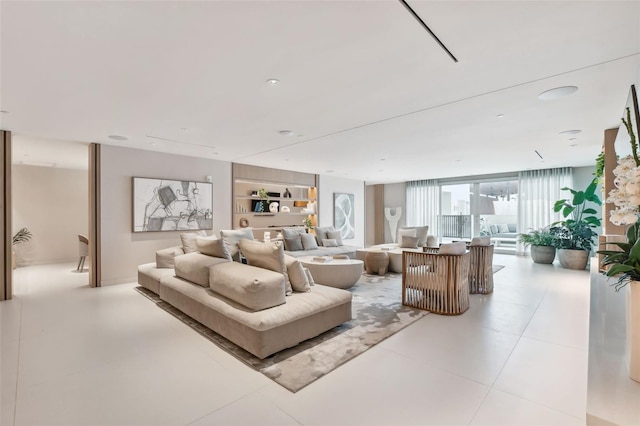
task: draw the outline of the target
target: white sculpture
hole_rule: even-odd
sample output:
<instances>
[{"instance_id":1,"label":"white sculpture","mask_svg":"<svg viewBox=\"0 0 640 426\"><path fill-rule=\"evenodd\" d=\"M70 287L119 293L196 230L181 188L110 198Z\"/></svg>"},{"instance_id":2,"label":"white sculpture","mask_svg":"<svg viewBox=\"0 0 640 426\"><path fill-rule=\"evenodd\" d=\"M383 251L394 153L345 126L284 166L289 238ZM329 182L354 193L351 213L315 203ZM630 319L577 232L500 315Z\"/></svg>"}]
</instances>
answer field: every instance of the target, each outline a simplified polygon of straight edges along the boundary
<instances>
[{"instance_id":1,"label":"white sculpture","mask_svg":"<svg viewBox=\"0 0 640 426\"><path fill-rule=\"evenodd\" d=\"M385 208L385 217L388 222L392 240L393 243L396 243L397 226L399 221L402 214L402 207L397 207L395 208Z\"/></svg>"},{"instance_id":2,"label":"white sculpture","mask_svg":"<svg viewBox=\"0 0 640 426\"><path fill-rule=\"evenodd\" d=\"M287 206L282 206L281 208L281 212L284 213L288 213L290 212L290 208Z\"/></svg>"},{"instance_id":3,"label":"white sculpture","mask_svg":"<svg viewBox=\"0 0 640 426\"><path fill-rule=\"evenodd\" d=\"M278 212L279 203L277 202L271 202L269 206L269 210L271 213L275 213Z\"/></svg>"}]
</instances>

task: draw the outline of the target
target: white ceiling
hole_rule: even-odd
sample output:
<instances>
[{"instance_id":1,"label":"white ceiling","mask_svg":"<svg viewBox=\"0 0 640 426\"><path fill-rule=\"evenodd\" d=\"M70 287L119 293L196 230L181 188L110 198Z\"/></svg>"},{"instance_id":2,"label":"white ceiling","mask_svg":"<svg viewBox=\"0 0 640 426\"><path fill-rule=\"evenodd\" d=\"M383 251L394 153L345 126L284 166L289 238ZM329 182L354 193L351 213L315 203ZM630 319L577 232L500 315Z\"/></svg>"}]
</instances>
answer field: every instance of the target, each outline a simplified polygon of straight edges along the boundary
<instances>
[{"instance_id":1,"label":"white ceiling","mask_svg":"<svg viewBox=\"0 0 640 426\"><path fill-rule=\"evenodd\" d=\"M493 173L542 168L592 165L600 149L605 128L618 127L630 85L640 81L640 1L408 1L460 61L455 64L397 1L161 1L127 2L95 1L4 1L0 2L0 110L0 128L15 131L17 144L23 135L87 143L94 142L359 179L375 183ZM576 94L556 100L540 101L537 94L565 84L580 87ZM559 131L582 129L573 142ZM125 135L126 142L111 141L108 135ZM47 161L58 163L55 150L46 154ZM265 82L271 77L282 81L275 87ZM294 135L282 136L279 130L292 130Z\"/></svg>"}]
</instances>

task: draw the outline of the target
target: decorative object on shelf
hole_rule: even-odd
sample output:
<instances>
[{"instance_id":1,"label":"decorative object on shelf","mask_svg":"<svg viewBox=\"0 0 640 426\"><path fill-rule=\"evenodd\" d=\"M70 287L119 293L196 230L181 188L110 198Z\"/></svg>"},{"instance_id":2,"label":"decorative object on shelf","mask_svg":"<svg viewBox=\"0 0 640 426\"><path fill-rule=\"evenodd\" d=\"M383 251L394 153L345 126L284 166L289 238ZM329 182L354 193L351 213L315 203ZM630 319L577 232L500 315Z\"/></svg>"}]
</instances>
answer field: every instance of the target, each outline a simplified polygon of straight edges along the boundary
<instances>
[{"instance_id":1,"label":"decorative object on shelf","mask_svg":"<svg viewBox=\"0 0 640 426\"><path fill-rule=\"evenodd\" d=\"M257 194L260 199L267 200L269 197L268 192L263 188L262 188L257 191Z\"/></svg>"},{"instance_id":2,"label":"decorative object on shelf","mask_svg":"<svg viewBox=\"0 0 640 426\"><path fill-rule=\"evenodd\" d=\"M239 226L242 228L246 228L249 227L249 222L247 218L240 218L239 222Z\"/></svg>"},{"instance_id":3,"label":"decorative object on shelf","mask_svg":"<svg viewBox=\"0 0 640 426\"><path fill-rule=\"evenodd\" d=\"M307 201L306 207L302 209L302 212L305 213L310 214L314 214L316 213L315 202L313 201L309 201L308 203Z\"/></svg>"},{"instance_id":4,"label":"decorative object on shelf","mask_svg":"<svg viewBox=\"0 0 640 426\"><path fill-rule=\"evenodd\" d=\"M555 234L553 234L548 227L535 230L532 229L530 232L518 235L518 241L522 243L526 246L531 246L530 252L533 263L546 264L552 264L554 261L556 253L555 242Z\"/></svg>"},{"instance_id":5,"label":"decorative object on shelf","mask_svg":"<svg viewBox=\"0 0 640 426\"><path fill-rule=\"evenodd\" d=\"M284 238L282 232L279 232L276 234L276 238L280 240L282 240Z\"/></svg>"},{"instance_id":6,"label":"decorative object on shelf","mask_svg":"<svg viewBox=\"0 0 640 426\"><path fill-rule=\"evenodd\" d=\"M265 243L269 243L271 239L270 232L271 231L265 231L263 235L263 239Z\"/></svg>"},{"instance_id":7,"label":"decorative object on shelf","mask_svg":"<svg viewBox=\"0 0 640 426\"><path fill-rule=\"evenodd\" d=\"M212 184L207 182L169 180L165 179L154 179L133 177L133 232L173 231L178 230L213 230L213 212Z\"/></svg>"},{"instance_id":8,"label":"decorative object on shelf","mask_svg":"<svg viewBox=\"0 0 640 426\"><path fill-rule=\"evenodd\" d=\"M354 194L342 193L334 193L334 227L339 230L340 230L344 239L351 239L355 237L355 224L354 201Z\"/></svg>"},{"instance_id":9,"label":"decorative object on shelf","mask_svg":"<svg viewBox=\"0 0 640 426\"><path fill-rule=\"evenodd\" d=\"M278 212L279 207L279 203L274 201L269 204L269 210L271 213L275 213Z\"/></svg>"},{"instance_id":10,"label":"decorative object on shelf","mask_svg":"<svg viewBox=\"0 0 640 426\"><path fill-rule=\"evenodd\" d=\"M313 223L311 218L309 217L305 217L302 222L305 227L307 230L313 226Z\"/></svg>"},{"instance_id":11,"label":"decorative object on shelf","mask_svg":"<svg viewBox=\"0 0 640 426\"><path fill-rule=\"evenodd\" d=\"M606 268L604 274L609 277L616 277L615 288L617 292L626 285L627 289L627 363L629 377L640 383L640 224L638 220L640 201L640 185L637 180L640 175L640 159L638 153L638 142L634 132L630 109L626 107L626 118L621 118L630 138L632 154L619 160L617 167L613 170L615 187L610 193L606 201L614 203L616 207L611 213L609 220L616 225L632 225L627 229L626 242L611 242L606 245L616 245L618 250L602 250L597 252L604 255L602 265ZM636 119L638 115L637 98L634 85L631 89Z\"/></svg>"},{"instance_id":12,"label":"decorative object on shelf","mask_svg":"<svg viewBox=\"0 0 640 426\"><path fill-rule=\"evenodd\" d=\"M554 207L554 212L561 212L564 220L556 222L551 226L550 230L555 236L554 244L558 251L558 257L562 267L568 269L585 270L593 242L593 238L598 234L593 230L601 225L601 220L596 216L597 212L594 208L586 207L586 203L590 202L597 205L601 205L601 200L595 193L597 186L597 182L594 178L584 191L577 191L567 187L561 188L572 193L572 199L562 199L555 202Z\"/></svg>"},{"instance_id":13,"label":"decorative object on shelf","mask_svg":"<svg viewBox=\"0 0 640 426\"><path fill-rule=\"evenodd\" d=\"M264 204L261 202L257 202L254 207L254 210L252 211L260 213L264 212Z\"/></svg>"},{"instance_id":14,"label":"decorative object on shelf","mask_svg":"<svg viewBox=\"0 0 640 426\"><path fill-rule=\"evenodd\" d=\"M280 210L283 213L290 213L290 208L287 206L282 206Z\"/></svg>"},{"instance_id":15,"label":"decorative object on shelf","mask_svg":"<svg viewBox=\"0 0 640 426\"><path fill-rule=\"evenodd\" d=\"M285 192L283 194L283 198L291 198L292 196L291 192L287 189L289 188L285 188Z\"/></svg>"}]
</instances>

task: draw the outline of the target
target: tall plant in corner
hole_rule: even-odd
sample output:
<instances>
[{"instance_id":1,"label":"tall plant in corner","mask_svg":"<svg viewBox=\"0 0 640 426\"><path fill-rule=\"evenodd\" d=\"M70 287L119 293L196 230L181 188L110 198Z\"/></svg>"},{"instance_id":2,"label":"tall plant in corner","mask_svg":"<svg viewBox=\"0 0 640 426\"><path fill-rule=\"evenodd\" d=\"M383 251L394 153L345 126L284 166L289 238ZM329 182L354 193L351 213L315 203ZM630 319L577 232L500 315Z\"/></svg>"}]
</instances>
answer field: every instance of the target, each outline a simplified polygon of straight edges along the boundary
<instances>
[{"instance_id":1,"label":"tall plant in corner","mask_svg":"<svg viewBox=\"0 0 640 426\"><path fill-rule=\"evenodd\" d=\"M612 212L609 220L616 225L631 225L628 229L626 235L627 241L607 244L617 246L619 250L602 250L597 253L604 254L603 265L607 267L605 274L610 277L617 276L615 287L617 292L632 281L640 281L640 224L638 220L640 201L640 159L638 155L638 144L631 120L630 109L626 107L626 118L621 118L629 135L632 149L632 154L621 159L613 172L616 177L614 181L615 188L610 192L606 201L614 203L616 207Z\"/></svg>"}]
</instances>

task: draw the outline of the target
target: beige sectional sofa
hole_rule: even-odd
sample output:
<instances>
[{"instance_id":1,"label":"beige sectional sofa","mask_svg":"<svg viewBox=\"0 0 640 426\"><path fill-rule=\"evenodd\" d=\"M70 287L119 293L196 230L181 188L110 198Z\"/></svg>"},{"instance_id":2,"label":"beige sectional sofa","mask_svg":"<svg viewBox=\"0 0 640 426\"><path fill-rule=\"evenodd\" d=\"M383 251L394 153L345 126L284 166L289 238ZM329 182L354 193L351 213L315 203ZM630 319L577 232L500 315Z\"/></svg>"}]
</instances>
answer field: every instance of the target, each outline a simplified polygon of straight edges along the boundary
<instances>
[{"instance_id":1,"label":"beige sectional sofa","mask_svg":"<svg viewBox=\"0 0 640 426\"><path fill-rule=\"evenodd\" d=\"M219 240L213 238L194 237L198 244L198 251L193 251L189 244L158 251L156 255L156 262L138 266L138 283L157 294L163 300L259 358L264 358L324 332L351 319L351 292L321 285L311 285L308 273L296 259L286 257L281 243L258 243L227 230L226 238ZM242 252L248 264L232 261L232 256L237 255L238 246L242 247Z\"/></svg>"},{"instance_id":2,"label":"beige sectional sofa","mask_svg":"<svg viewBox=\"0 0 640 426\"><path fill-rule=\"evenodd\" d=\"M307 233L305 229L300 227L294 228L285 228L282 230L285 247L285 253L293 257L320 256L326 256L345 255L351 258L355 258L358 247L349 245L344 245L342 239L340 232L333 227L314 227L315 235Z\"/></svg>"},{"instance_id":3,"label":"beige sectional sofa","mask_svg":"<svg viewBox=\"0 0 640 426\"><path fill-rule=\"evenodd\" d=\"M406 227L398 229L396 243L390 243L374 245L362 250L358 250L356 257L364 261L367 251L384 251L388 254L389 260L389 271L397 273L402 273L402 253L405 251L411 251L422 252L424 247L438 247L438 242L436 237L428 234L428 226L418 226L416 227Z\"/></svg>"}]
</instances>

